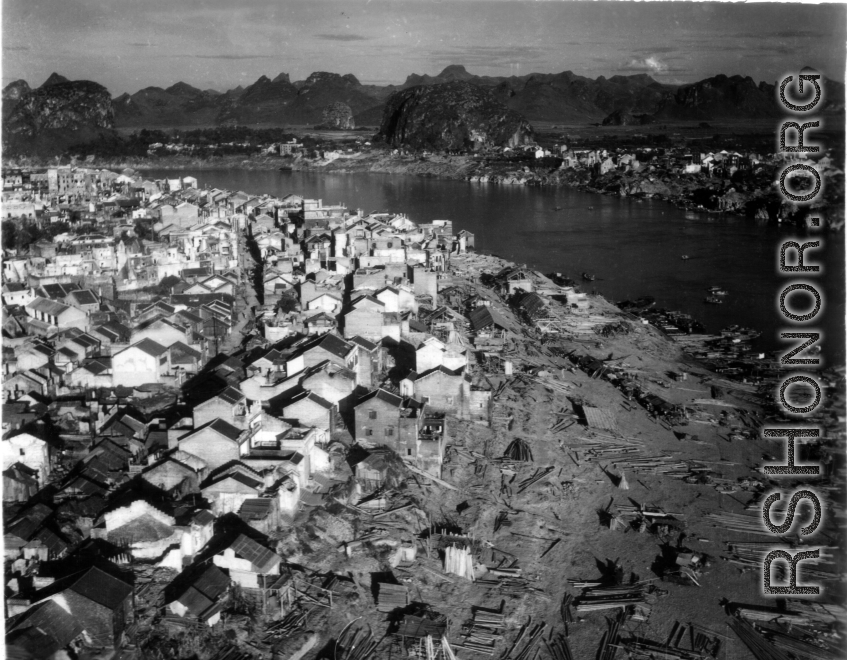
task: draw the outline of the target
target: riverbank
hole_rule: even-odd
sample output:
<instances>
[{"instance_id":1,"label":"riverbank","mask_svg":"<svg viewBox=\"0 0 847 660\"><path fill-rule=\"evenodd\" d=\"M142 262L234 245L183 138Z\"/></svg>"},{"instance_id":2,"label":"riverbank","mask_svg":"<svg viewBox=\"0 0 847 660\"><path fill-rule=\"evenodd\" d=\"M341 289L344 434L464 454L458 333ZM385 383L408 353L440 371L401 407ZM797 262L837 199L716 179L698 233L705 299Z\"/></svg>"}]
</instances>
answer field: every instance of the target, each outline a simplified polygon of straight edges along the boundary
<instances>
[{"instance_id":1,"label":"riverbank","mask_svg":"<svg viewBox=\"0 0 847 660\"><path fill-rule=\"evenodd\" d=\"M588 168L559 169L506 161L490 161L482 157L463 155L438 155L422 156L395 154L384 151L371 151L330 160L259 155L246 158L237 155L209 158L199 158L180 155L91 161L86 165L114 169L132 168L138 170L160 169L191 170L279 170L331 174L375 174L456 180L491 185L543 187L565 187L604 195L661 200L687 211L753 217L759 220L803 224L806 213L783 201L774 184L776 169L772 167L747 177L743 183L702 174L682 174L674 171L652 168L626 172L615 170L601 174ZM839 230L844 226L843 206L844 188L843 172L827 177L826 196L827 217L825 223L829 229Z\"/></svg>"}]
</instances>

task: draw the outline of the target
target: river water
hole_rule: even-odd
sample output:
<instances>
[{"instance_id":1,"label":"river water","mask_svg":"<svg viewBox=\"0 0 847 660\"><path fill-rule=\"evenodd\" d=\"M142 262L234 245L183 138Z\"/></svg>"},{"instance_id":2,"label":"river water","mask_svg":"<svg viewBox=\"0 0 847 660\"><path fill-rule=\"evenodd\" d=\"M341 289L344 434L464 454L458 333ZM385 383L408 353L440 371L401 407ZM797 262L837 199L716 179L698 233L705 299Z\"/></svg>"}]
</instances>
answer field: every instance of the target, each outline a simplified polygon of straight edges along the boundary
<instances>
[{"instance_id":1,"label":"river water","mask_svg":"<svg viewBox=\"0 0 847 660\"><path fill-rule=\"evenodd\" d=\"M455 232L465 228L475 234L477 251L486 251L544 272L560 272L579 281L582 271L594 274L597 280L583 285L583 290L600 293L612 302L647 295L655 296L657 306L683 311L702 321L710 333L734 323L763 331L758 343L762 350L785 350L786 344L777 334L788 329L777 309L778 294L791 279L776 273L777 251L781 240L806 234L800 229L770 225L745 218L685 212L665 202L612 197L565 188L545 188L484 184L416 177L367 174L348 175L231 169L183 171L160 169L143 172L147 179L194 175L199 185L282 196L289 193L322 199L325 204L345 203L352 210L405 212L415 222L451 218ZM829 364L844 363L845 341L844 234L823 234L823 250L807 251L807 263L823 263L825 274L819 278L825 305L814 327L824 331L824 351ZM720 286L730 291L720 306L704 303L709 286ZM806 304L798 295L796 305Z\"/></svg>"}]
</instances>

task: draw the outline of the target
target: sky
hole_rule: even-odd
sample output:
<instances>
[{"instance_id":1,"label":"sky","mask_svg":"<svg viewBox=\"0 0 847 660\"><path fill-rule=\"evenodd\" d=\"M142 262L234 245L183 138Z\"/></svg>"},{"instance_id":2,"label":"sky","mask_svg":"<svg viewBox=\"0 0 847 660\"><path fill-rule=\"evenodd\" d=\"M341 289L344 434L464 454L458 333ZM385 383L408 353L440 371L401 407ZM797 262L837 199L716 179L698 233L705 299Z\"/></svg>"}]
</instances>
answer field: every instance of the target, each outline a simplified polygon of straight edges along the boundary
<instances>
[{"instance_id":1,"label":"sky","mask_svg":"<svg viewBox=\"0 0 847 660\"><path fill-rule=\"evenodd\" d=\"M114 96L152 86L166 87L180 81L221 91L287 72L293 81L304 79L315 70L353 74L364 84L401 84L410 73L434 75L450 64L462 64L473 74L496 76L569 71L590 77L647 73L659 81L673 84L692 82L721 73L746 75L770 82L808 65L833 78L844 80L847 33L847 4L645 2L591 2L474 0L183 0L3 0L2 59L3 86L20 78L37 87L54 71L72 80L87 79L104 84Z\"/></svg>"}]
</instances>

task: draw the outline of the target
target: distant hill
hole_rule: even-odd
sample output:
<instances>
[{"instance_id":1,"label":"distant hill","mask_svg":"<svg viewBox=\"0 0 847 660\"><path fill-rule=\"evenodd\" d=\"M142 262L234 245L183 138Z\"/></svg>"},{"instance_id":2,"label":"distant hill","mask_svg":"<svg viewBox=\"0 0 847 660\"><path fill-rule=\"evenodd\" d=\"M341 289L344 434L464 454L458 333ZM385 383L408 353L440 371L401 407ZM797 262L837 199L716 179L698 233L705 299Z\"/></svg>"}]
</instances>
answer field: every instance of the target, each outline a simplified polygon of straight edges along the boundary
<instances>
[{"instance_id":1,"label":"distant hill","mask_svg":"<svg viewBox=\"0 0 847 660\"><path fill-rule=\"evenodd\" d=\"M379 136L393 146L435 150L466 149L478 145L515 146L529 142L533 139L533 131L526 119L500 102L492 91L465 81L457 80L437 85L420 85L396 92L387 100Z\"/></svg>"},{"instance_id":2,"label":"distant hill","mask_svg":"<svg viewBox=\"0 0 847 660\"><path fill-rule=\"evenodd\" d=\"M27 85L17 81L3 90L4 100L8 98L8 110L4 107L3 130L4 146L14 151L25 147L35 151L51 150L55 148L61 150L71 145L88 141L102 134L110 134L114 126L114 111L108 90L97 83L89 81L69 81L54 73L43 86L26 91Z\"/></svg>"},{"instance_id":3,"label":"distant hill","mask_svg":"<svg viewBox=\"0 0 847 660\"><path fill-rule=\"evenodd\" d=\"M383 120L387 101L406 89L462 83L480 89L530 122L599 123L606 125L631 125L671 120L758 119L783 115L773 83L755 83L750 77L718 75L687 85L664 85L646 74L590 78L567 71L553 74L539 73L505 77L477 76L456 63L433 75L410 74L401 86L362 85L356 76L317 71L304 80L292 82L288 73L261 77L251 85L223 91L201 90L182 81L165 88L154 86L107 100L108 93L98 83L82 81L72 82L55 72L36 90L23 80L13 81L3 91L3 118L5 134L30 138L45 131L109 130L113 127L160 128L182 126L247 125L320 125L340 107L350 108L355 126L380 126ZM824 100L821 111L844 112L844 84L823 78Z\"/></svg>"}]
</instances>

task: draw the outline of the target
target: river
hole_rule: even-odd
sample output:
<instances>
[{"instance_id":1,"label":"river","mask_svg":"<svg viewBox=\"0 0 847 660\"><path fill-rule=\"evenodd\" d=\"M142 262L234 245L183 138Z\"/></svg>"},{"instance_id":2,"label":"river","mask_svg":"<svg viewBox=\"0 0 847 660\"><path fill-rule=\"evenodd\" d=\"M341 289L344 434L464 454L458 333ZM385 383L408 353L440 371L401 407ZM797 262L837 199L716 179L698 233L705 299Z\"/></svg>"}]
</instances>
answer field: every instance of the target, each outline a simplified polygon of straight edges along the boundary
<instances>
[{"instance_id":1,"label":"river","mask_svg":"<svg viewBox=\"0 0 847 660\"><path fill-rule=\"evenodd\" d=\"M143 172L147 179L195 175L198 185L282 196L289 193L322 199L325 204L345 203L352 210L405 212L416 223L440 218L453 220L454 232L465 228L475 234L477 251L486 251L545 272L559 272L578 280L585 270L597 278L582 288L615 301L647 295L655 296L657 306L683 311L702 321L710 333L734 323L764 331L758 343L762 350L782 350L787 346L777 333L789 329L776 308L779 292L792 279L776 273L777 252L781 239L805 234L795 228L770 225L745 218L685 212L665 202L607 196L570 189L491 185L448 180L373 174L349 175L247 170L178 170L156 169ZM825 274L820 278L825 305L814 327L824 330L824 351L829 364L844 363L845 333L844 234L823 234L824 250L807 251L807 263L823 263ZM704 303L709 286L720 286L730 291L720 306Z\"/></svg>"}]
</instances>

